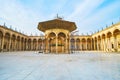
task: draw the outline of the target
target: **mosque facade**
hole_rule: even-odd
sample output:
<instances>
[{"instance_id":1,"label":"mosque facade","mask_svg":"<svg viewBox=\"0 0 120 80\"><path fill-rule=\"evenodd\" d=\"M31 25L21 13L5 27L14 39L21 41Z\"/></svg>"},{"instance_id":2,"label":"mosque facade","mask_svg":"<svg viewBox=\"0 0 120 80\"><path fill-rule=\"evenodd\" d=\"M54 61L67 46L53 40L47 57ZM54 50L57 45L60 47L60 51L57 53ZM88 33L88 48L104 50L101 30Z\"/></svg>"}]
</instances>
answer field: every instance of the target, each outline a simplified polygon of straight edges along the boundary
<instances>
[{"instance_id":1,"label":"mosque facade","mask_svg":"<svg viewBox=\"0 0 120 80\"><path fill-rule=\"evenodd\" d=\"M102 30L97 32L90 35L72 35L71 33L77 29L76 25L74 22L66 21L60 18L56 18L58 19L48 20L50 21L39 22L38 26L37 28L41 31L45 33L45 35L43 36L29 36L15 30L8 28L4 25L0 25L0 52L11 51L38 51L46 53L71 53L75 51L96 51L113 52L120 52L120 22L116 23L117 24L112 24L112 25Z\"/></svg>"}]
</instances>

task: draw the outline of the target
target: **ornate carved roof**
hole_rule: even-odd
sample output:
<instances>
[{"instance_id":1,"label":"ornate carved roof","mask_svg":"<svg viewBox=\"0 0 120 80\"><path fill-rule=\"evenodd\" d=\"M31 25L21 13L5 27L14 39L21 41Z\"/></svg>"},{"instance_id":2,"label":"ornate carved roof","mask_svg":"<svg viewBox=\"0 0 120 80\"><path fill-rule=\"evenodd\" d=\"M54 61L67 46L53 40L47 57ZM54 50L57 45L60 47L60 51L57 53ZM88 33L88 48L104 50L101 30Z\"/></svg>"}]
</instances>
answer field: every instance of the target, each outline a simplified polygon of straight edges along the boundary
<instances>
[{"instance_id":1,"label":"ornate carved roof","mask_svg":"<svg viewBox=\"0 0 120 80\"><path fill-rule=\"evenodd\" d=\"M70 31L70 32L76 29L76 26L74 22L71 22L60 19L55 19L53 20L46 21L42 22L39 22L38 27L38 29L44 32L47 30L52 29L65 29Z\"/></svg>"}]
</instances>

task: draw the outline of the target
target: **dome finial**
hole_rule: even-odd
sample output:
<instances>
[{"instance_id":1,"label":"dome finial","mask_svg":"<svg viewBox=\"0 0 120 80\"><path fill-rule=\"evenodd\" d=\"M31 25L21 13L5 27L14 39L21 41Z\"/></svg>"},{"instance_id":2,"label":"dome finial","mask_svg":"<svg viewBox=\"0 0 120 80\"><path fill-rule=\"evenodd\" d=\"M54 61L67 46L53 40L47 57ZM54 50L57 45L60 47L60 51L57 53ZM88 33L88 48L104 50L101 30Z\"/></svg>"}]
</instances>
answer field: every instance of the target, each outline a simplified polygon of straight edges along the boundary
<instances>
[{"instance_id":1,"label":"dome finial","mask_svg":"<svg viewBox=\"0 0 120 80\"><path fill-rule=\"evenodd\" d=\"M57 19L62 19L62 17L59 17L58 12L56 18Z\"/></svg>"},{"instance_id":2,"label":"dome finial","mask_svg":"<svg viewBox=\"0 0 120 80\"><path fill-rule=\"evenodd\" d=\"M60 18L58 16L58 12L56 18Z\"/></svg>"}]
</instances>

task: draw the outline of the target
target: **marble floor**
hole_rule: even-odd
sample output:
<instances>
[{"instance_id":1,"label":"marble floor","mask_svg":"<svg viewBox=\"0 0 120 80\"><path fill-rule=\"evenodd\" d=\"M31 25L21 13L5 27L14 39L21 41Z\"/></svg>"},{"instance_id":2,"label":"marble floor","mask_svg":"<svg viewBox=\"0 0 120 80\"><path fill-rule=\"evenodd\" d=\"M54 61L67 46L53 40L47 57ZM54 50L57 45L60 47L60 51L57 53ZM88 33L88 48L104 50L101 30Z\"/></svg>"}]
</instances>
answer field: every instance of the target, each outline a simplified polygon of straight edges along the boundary
<instances>
[{"instance_id":1,"label":"marble floor","mask_svg":"<svg viewBox=\"0 0 120 80\"><path fill-rule=\"evenodd\" d=\"M0 80L120 80L120 54L118 53L112 53L96 52L90 51L92 52L78 52L71 54L44 54L35 52L31 52L27 51L29 52L1 52L0 55Z\"/></svg>"}]
</instances>

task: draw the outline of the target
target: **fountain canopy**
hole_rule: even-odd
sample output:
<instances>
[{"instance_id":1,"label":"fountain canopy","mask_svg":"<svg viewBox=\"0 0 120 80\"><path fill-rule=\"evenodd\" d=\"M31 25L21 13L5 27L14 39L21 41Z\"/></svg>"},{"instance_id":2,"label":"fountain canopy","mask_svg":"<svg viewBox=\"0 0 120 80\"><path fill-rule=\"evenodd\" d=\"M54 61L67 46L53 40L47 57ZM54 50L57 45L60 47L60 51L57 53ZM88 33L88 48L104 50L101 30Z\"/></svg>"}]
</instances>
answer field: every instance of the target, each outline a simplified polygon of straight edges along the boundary
<instances>
[{"instance_id":1,"label":"fountain canopy","mask_svg":"<svg viewBox=\"0 0 120 80\"><path fill-rule=\"evenodd\" d=\"M76 26L74 22L72 22L64 20L63 19L58 17L57 19L50 20L42 22L39 22L38 27L38 29L44 32L47 30L52 29L64 29L69 31L70 32L74 31L76 28Z\"/></svg>"}]
</instances>

